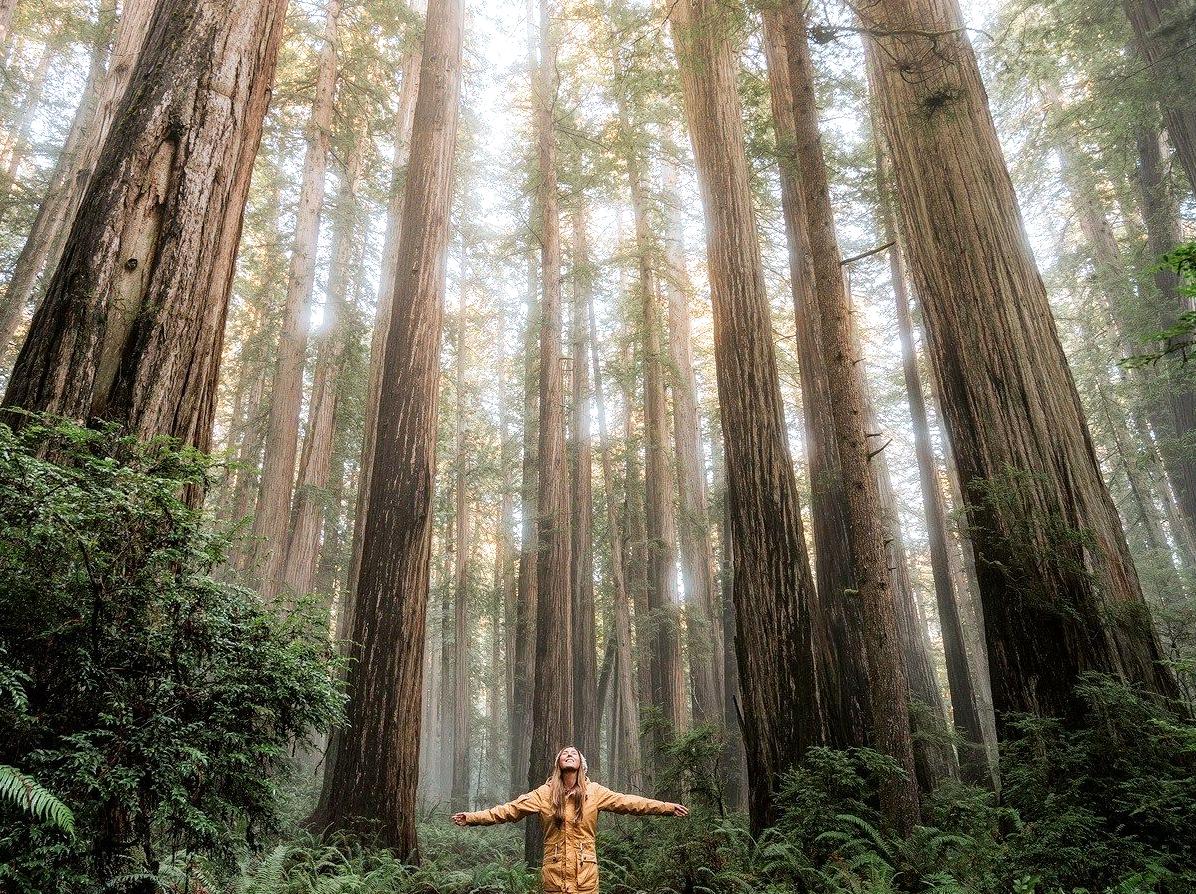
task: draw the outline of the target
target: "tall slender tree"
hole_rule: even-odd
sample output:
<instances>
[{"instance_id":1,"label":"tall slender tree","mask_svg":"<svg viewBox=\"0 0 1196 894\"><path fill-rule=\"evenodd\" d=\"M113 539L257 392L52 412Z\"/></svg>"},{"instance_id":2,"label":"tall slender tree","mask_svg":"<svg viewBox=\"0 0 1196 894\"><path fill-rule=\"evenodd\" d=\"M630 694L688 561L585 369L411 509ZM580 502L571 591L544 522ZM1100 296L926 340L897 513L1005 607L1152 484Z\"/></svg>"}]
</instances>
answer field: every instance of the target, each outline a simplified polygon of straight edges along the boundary
<instances>
[{"instance_id":1,"label":"tall slender tree","mask_svg":"<svg viewBox=\"0 0 1196 894\"><path fill-rule=\"evenodd\" d=\"M450 692L452 752L450 802L455 810L464 810L468 805L470 786L469 742L470 730L469 669L469 641L470 549L471 537L468 464L466 457L466 426L467 298L469 285L468 244L462 241L459 290L460 294L456 324L455 390L456 410L454 445L454 549L452 683Z\"/></svg>"},{"instance_id":2,"label":"tall slender tree","mask_svg":"<svg viewBox=\"0 0 1196 894\"><path fill-rule=\"evenodd\" d=\"M323 313L322 329L316 336L317 346L306 433L301 453L295 492L295 506L283 567L283 582L295 594L302 596L312 591L320 550L320 537L331 477L341 373L345 363L348 303L357 209L356 194L368 131L364 127L350 150L343 171L336 201L332 255Z\"/></svg>"},{"instance_id":3,"label":"tall slender tree","mask_svg":"<svg viewBox=\"0 0 1196 894\"><path fill-rule=\"evenodd\" d=\"M571 560L573 664L574 744L590 757L591 767L596 767L598 758L598 721L602 705L597 698L596 652L593 558L593 523L590 362L589 353L590 330L586 310L592 299L592 272L587 227L587 209L584 195L576 195L572 214L573 244L571 330L572 403L570 432Z\"/></svg>"},{"instance_id":4,"label":"tall slender tree","mask_svg":"<svg viewBox=\"0 0 1196 894\"><path fill-rule=\"evenodd\" d=\"M692 288L685 262L685 247L680 222L674 210L669 217L669 231L664 249L667 267L663 280L668 302L669 363L673 416L673 438L678 474L678 529L686 616L687 646L692 692L694 722L721 722L724 713L723 642L721 618L721 600L717 585L710 529L705 465L697 403L697 387L691 343L689 300ZM676 201L676 182L670 183L670 201ZM670 167L665 178L676 178Z\"/></svg>"},{"instance_id":5,"label":"tall slender tree","mask_svg":"<svg viewBox=\"0 0 1196 894\"><path fill-rule=\"evenodd\" d=\"M613 466L600 359L592 296L586 310L589 326L593 381L598 425L604 502L610 552L614 629L606 634L614 639L616 652L614 673L616 677L614 702L612 762L618 774L611 776L620 783L637 788L642 784L638 702L636 695L632 641L631 603L626 584L624 560L624 537L616 506Z\"/></svg>"},{"instance_id":6,"label":"tall slender tree","mask_svg":"<svg viewBox=\"0 0 1196 894\"><path fill-rule=\"evenodd\" d=\"M269 599L277 596L282 586L298 447L304 371L307 353L310 307L316 274L316 254L325 189L325 177L330 151L334 100L338 75L337 40L341 0L326 0L321 48L318 58L315 88L307 129L307 143L287 281L287 291L276 366L272 384L259 493L252 531L255 544L255 569L260 578L261 592Z\"/></svg>"},{"instance_id":7,"label":"tall slender tree","mask_svg":"<svg viewBox=\"0 0 1196 894\"><path fill-rule=\"evenodd\" d=\"M527 780L530 788L539 785L557 752L572 737L573 695L568 669L572 667L569 504L565 450L563 372L562 367L561 245L556 157L557 151L553 113L557 80L556 37L551 0L540 0L540 59L535 82L535 131L537 147L537 202L540 215L541 279L539 376L538 503L538 530L536 638L530 756ZM539 823L526 824L526 858L532 864L539 857L542 832Z\"/></svg>"}]
</instances>

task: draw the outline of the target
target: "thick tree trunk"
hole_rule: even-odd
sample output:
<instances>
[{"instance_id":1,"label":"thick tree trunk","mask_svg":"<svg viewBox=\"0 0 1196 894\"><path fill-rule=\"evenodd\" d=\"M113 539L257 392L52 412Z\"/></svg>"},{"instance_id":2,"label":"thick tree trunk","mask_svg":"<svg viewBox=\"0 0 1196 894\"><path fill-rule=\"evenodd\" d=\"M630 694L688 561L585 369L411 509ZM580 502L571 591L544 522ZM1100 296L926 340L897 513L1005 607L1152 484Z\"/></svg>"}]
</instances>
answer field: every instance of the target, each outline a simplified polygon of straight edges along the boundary
<instances>
[{"instance_id":1,"label":"thick tree trunk","mask_svg":"<svg viewBox=\"0 0 1196 894\"><path fill-rule=\"evenodd\" d=\"M969 500L970 533L975 545L995 706L1000 725L1011 710L1079 719L1073 689L1079 674L1089 671L1109 672L1158 691L1174 693L1175 682L1159 662L1159 650L1115 509L1102 479L1074 384L1058 340L1044 288L1028 245L975 60L955 0L889 0L861 6L870 71L891 150L901 210L901 224L917 290L924 303L929 353L941 385L945 419Z\"/></svg>"},{"instance_id":2,"label":"thick tree trunk","mask_svg":"<svg viewBox=\"0 0 1196 894\"><path fill-rule=\"evenodd\" d=\"M441 333L461 77L462 13L458 0L432 0L428 11L419 90L412 133L413 150L405 189L400 240L379 410L379 428L374 457L347 681L347 729L339 740L312 827L368 830L406 861L418 860L415 799L418 780L424 645L428 595Z\"/></svg>"},{"instance_id":3,"label":"thick tree trunk","mask_svg":"<svg viewBox=\"0 0 1196 894\"><path fill-rule=\"evenodd\" d=\"M101 37L91 58L87 83L45 195L21 251L16 260L0 306L0 358L6 353L43 270L57 266L62 234L74 218L116 111L116 106L124 94L153 9L152 0L128 0L123 4L110 56L107 45L112 30L104 24L115 12L115 0L105 0L101 13L100 29Z\"/></svg>"},{"instance_id":4,"label":"thick tree trunk","mask_svg":"<svg viewBox=\"0 0 1196 894\"><path fill-rule=\"evenodd\" d=\"M287 291L276 365L271 391L259 495L252 530L254 542L254 571L259 578L261 591L267 600L277 597L283 584L300 424L304 367L306 362L310 307L317 260L316 253L325 188L325 174L329 156L334 98L337 80L337 34L341 0L326 0L323 40L309 121L302 179L287 281Z\"/></svg>"},{"instance_id":5,"label":"thick tree trunk","mask_svg":"<svg viewBox=\"0 0 1196 894\"><path fill-rule=\"evenodd\" d=\"M456 419L454 446L455 479L454 484L454 534L455 556L453 594L453 631L451 704L452 708L451 730L452 752L450 803L454 811L467 809L470 789L469 743L470 722L468 656L470 638L468 605L469 595L470 526L467 484L465 393L466 382L468 258L468 246L463 244L460 275L460 299L457 316L455 379Z\"/></svg>"},{"instance_id":6,"label":"thick tree trunk","mask_svg":"<svg viewBox=\"0 0 1196 894\"><path fill-rule=\"evenodd\" d=\"M616 505L614 476L602 379L600 356L597 340L592 295L588 295L587 314L589 324L593 382L599 429L601 466L603 479L604 501L610 550L614 624L612 634L616 647L615 670L616 683L612 723L613 729L612 762L619 772L617 783L638 790L642 785L639 716L635 685L630 598L627 589L624 565L624 539Z\"/></svg>"},{"instance_id":7,"label":"thick tree trunk","mask_svg":"<svg viewBox=\"0 0 1196 894\"><path fill-rule=\"evenodd\" d=\"M359 575L362 538L376 441L378 398L381 387L386 339L398 259L402 212L409 157L410 140L422 60L421 51L414 50L405 57L394 125L390 192L387 207L387 222L381 254L379 285L375 317L370 344L370 357L363 427L360 480L356 502L349 573L348 602L341 615L346 631L350 627L352 604Z\"/></svg>"},{"instance_id":8,"label":"thick tree trunk","mask_svg":"<svg viewBox=\"0 0 1196 894\"><path fill-rule=\"evenodd\" d=\"M668 270L663 282L668 298L669 353L673 407L673 436L678 476L678 524L687 635L687 645L692 691L692 709L695 723L720 723L724 716L723 643L720 600L715 573L701 435L697 405L697 389L691 346L689 299L692 289L685 263L683 235L675 214L669 217L669 231L665 254ZM676 184L671 182L669 200L676 199ZM676 178L672 167L665 177Z\"/></svg>"},{"instance_id":9,"label":"thick tree trunk","mask_svg":"<svg viewBox=\"0 0 1196 894\"><path fill-rule=\"evenodd\" d=\"M1196 100L1192 95L1192 85L1196 77L1196 62L1192 57L1192 10L1181 0L1123 0L1123 6L1134 33L1136 47L1151 69L1150 82L1161 89L1159 100L1163 110L1167 133L1191 187L1196 191Z\"/></svg>"},{"instance_id":10,"label":"thick tree trunk","mask_svg":"<svg viewBox=\"0 0 1196 894\"><path fill-rule=\"evenodd\" d=\"M349 601L341 615L348 628L359 574L362 538L376 441L378 396L380 392L386 338L398 258L403 200L409 160L410 140L422 60L422 53L416 49L405 57L393 134L394 148L391 171L391 184L387 207L387 222L381 254L379 286L374 324L370 344L370 359L363 428L360 481L356 502L349 574L348 597Z\"/></svg>"},{"instance_id":11,"label":"thick tree trunk","mask_svg":"<svg viewBox=\"0 0 1196 894\"><path fill-rule=\"evenodd\" d=\"M836 678L853 659L866 668L868 744L894 759L906 772L907 778L887 780L880 793L882 809L894 827L909 832L918 817L919 806L909 714L898 707L908 705L910 696L897 613L900 594L894 589L886 547L889 537L877 482L879 473L871 464L884 445L871 430L860 357L837 238L818 120L813 67L806 38L807 25L801 4L793 0L781 6L793 120L793 159L800 174L801 201L797 203L798 216L804 216L813 265L815 303L821 331L819 349L830 396L825 423L832 425L842 479L843 509L851 582L843 591L820 591L818 604L832 641L843 639L863 648L858 654L836 650L839 659L827 676ZM823 706L830 720L838 704L831 701Z\"/></svg>"},{"instance_id":12,"label":"thick tree trunk","mask_svg":"<svg viewBox=\"0 0 1196 894\"><path fill-rule=\"evenodd\" d=\"M574 743L589 759L592 770L598 765L598 725L602 705L596 698L596 646L593 564L592 450L590 416L591 397L589 351L589 329L586 309L591 300L593 274L589 254L585 199L579 196L573 212L573 297L571 317L572 359L572 417L570 429L571 559L573 665Z\"/></svg>"},{"instance_id":13,"label":"thick tree trunk","mask_svg":"<svg viewBox=\"0 0 1196 894\"><path fill-rule=\"evenodd\" d=\"M989 765L966 645L964 626L954 579L951 571L946 512L933 446L914 337L904 258L898 245L887 171L888 162L877 132L877 187L886 242L893 243L889 250L890 277L893 289L906 395L913 426L915 453L928 538L931 569L948 678L954 724L960 733L959 762L964 781L991 787L994 783L993 772Z\"/></svg>"},{"instance_id":14,"label":"thick tree trunk","mask_svg":"<svg viewBox=\"0 0 1196 894\"><path fill-rule=\"evenodd\" d=\"M356 193L365 139L359 139L346 163L336 204L335 232L322 331L319 335L312 389L309 401L307 431L302 451L295 493L295 509L283 566L283 582L295 596L303 596L312 591L320 548L320 534L327 505L341 374L345 359L347 299L352 261L356 214Z\"/></svg>"},{"instance_id":15,"label":"thick tree trunk","mask_svg":"<svg viewBox=\"0 0 1196 894\"><path fill-rule=\"evenodd\" d=\"M542 783L558 750L572 739L573 705L569 670L572 666L569 507L563 407L561 273L561 252L555 133L553 115L557 79L556 51L550 0L540 0L540 59L535 86L541 252L540 353L539 357L538 530L536 639L530 757L527 780L529 789ZM526 860L534 866L541 856L542 830L539 823L526 823Z\"/></svg>"},{"instance_id":16,"label":"thick tree trunk","mask_svg":"<svg viewBox=\"0 0 1196 894\"><path fill-rule=\"evenodd\" d=\"M286 0L158 2L145 42L64 253L15 365L4 404L81 419L97 417L120 423L140 437L168 434L206 450L209 446L224 325L244 207L281 36Z\"/></svg>"},{"instance_id":17,"label":"thick tree trunk","mask_svg":"<svg viewBox=\"0 0 1196 894\"><path fill-rule=\"evenodd\" d=\"M711 281L718 390L726 456L729 530L735 573L736 642L743 699L742 712L750 789L749 804L752 831L758 832L774 821L773 791L781 774L801 758L807 746L824 740L815 687L811 614L814 592L802 527L797 486L789 451L762 262L754 218L732 40L735 15L711 0L681 0L670 8L674 38L706 222L709 271Z\"/></svg>"}]
</instances>

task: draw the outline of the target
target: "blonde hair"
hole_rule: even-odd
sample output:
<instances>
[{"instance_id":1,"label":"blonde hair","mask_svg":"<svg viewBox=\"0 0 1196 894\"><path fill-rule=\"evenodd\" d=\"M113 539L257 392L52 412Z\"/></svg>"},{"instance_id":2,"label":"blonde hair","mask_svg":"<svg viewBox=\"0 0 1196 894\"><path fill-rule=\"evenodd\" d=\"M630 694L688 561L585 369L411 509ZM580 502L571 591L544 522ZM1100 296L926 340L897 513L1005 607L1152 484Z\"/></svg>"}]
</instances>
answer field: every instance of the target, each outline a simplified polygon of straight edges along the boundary
<instances>
[{"instance_id":1,"label":"blonde hair","mask_svg":"<svg viewBox=\"0 0 1196 894\"><path fill-rule=\"evenodd\" d=\"M573 799L576 813L580 814L585 801L588 778L588 763L584 755L573 746L564 746L554 758L552 770L546 781L550 788L550 792L554 824L563 825L565 818L565 805L567 797ZM570 748L577 751L580 757L580 764L575 785L569 792L565 791L560 764L561 754Z\"/></svg>"}]
</instances>

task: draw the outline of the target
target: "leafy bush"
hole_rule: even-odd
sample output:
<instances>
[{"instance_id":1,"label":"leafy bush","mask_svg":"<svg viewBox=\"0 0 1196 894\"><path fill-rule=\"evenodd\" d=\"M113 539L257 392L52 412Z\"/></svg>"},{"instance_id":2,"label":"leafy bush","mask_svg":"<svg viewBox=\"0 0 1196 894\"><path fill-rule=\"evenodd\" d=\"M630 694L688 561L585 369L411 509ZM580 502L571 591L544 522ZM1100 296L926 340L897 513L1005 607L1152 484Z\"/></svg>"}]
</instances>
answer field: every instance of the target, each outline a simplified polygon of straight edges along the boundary
<instances>
[{"instance_id":1,"label":"leafy bush","mask_svg":"<svg viewBox=\"0 0 1196 894\"><path fill-rule=\"evenodd\" d=\"M0 798L0 890L19 891L157 890L161 879L200 865L228 870L246 845L278 825L279 789L292 743L312 729L329 725L338 715L341 701L326 636L314 612L302 608L284 618L266 610L255 593L212 578L228 551L229 539L181 498L186 489L203 486L211 468L201 455L166 442L142 443L115 433L33 420L17 433L0 425L0 662L0 761L32 800ZM63 827L73 816L75 835Z\"/></svg>"},{"instance_id":2,"label":"leafy bush","mask_svg":"<svg viewBox=\"0 0 1196 894\"><path fill-rule=\"evenodd\" d=\"M924 802L923 823L907 839L888 831L874 805L879 782L899 768L886 757L867 750L812 749L785 778L777 794L780 822L753 840L738 817L722 818L697 810L688 822L610 824L599 848L610 892L662 891L750 894L802 891L820 894L915 892L954 894L1183 894L1196 890L1196 727L1182 711L1117 682L1094 676L1083 680L1077 692L1088 713L1082 728L1068 729L1055 721L1024 717L1014 723L1016 734L1002 751L1002 795L958 783L943 784ZM674 754L703 753L691 743Z\"/></svg>"}]
</instances>

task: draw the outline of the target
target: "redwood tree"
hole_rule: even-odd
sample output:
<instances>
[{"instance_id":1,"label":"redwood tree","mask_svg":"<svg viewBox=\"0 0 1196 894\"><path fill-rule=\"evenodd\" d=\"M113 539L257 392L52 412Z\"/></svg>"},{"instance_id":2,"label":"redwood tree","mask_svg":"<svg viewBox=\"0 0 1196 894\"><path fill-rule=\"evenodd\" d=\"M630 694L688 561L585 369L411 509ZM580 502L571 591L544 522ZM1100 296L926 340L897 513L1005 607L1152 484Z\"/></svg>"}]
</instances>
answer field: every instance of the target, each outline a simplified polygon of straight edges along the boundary
<instances>
[{"instance_id":1,"label":"redwood tree","mask_svg":"<svg viewBox=\"0 0 1196 894\"><path fill-rule=\"evenodd\" d=\"M144 43L63 253L13 370L4 402L7 407L51 412L79 419L98 418L118 422L142 438L166 433L203 449L209 447L225 318L250 175L260 138L281 36L286 0L163 0L155 7Z\"/></svg>"},{"instance_id":2,"label":"redwood tree","mask_svg":"<svg viewBox=\"0 0 1196 894\"><path fill-rule=\"evenodd\" d=\"M707 248L714 320L715 355L727 481L727 507L734 572L733 590L736 613L736 637L748 773L751 826L757 833L774 819L773 792L781 773L798 761L807 746L822 740L822 724L815 691L812 652L811 606L814 594L801 521L797 487L787 438L763 268L752 203L733 43L734 11L711 0L680 0L671 9L674 44L680 68L684 102L706 220Z\"/></svg>"},{"instance_id":3,"label":"redwood tree","mask_svg":"<svg viewBox=\"0 0 1196 894\"><path fill-rule=\"evenodd\" d=\"M462 12L458 0L432 0L428 8L420 82L411 139L413 149L405 190L395 286L385 354L375 450L350 651L347 723L327 772L329 777L310 822L313 826L369 830L406 860L417 859L416 812L424 647L428 592L441 334L461 78Z\"/></svg>"},{"instance_id":4,"label":"redwood tree","mask_svg":"<svg viewBox=\"0 0 1196 894\"><path fill-rule=\"evenodd\" d=\"M945 420L968 501L969 531L975 547L995 708L1002 734L1009 734L1006 717L1011 710L1079 719L1074 687L1080 673L1108 672L1156 691L1174 693L1175 682L1159 662L1160 653L1116 511L1103 481L1074 384L1055 330L1045 291L1028 244L975 59L955 0L887 0L858 7L866 32L869 69L893 159L904 241L925 315L928 352L938 380Z\"/></svg>"},{"instance_id":5,"label":"redwood tree","mask_svg":"<svg viewBox=\"0 0 1196 894\"><path fill-rule=\"evenodd\" d=\"M541 278L539 378L538 525L536 641L528 787L541 785L558 750L571 740L573 717L572 689L567 670L572 667L569 509L563 407L561 272L561 251L555 131L553 117L556 82L556 48L550 0L540 0L540 60L535 83L535 130L537 146L538 204L540 214ZM542 831L538 822L526 823L526 854L529 864L538 861Z\"/></svg>"},{"instance_id":6,"label":"redwood tree","mask_svg":"<svg viewBox=\"0 0 1196 894\"><path fill-rule=\"evenodd\" d=\"M327 0L314 94L307 129L307 143L289 267L281 333L271 391L258 500L253 522L256 572L260 575L262 593L268 598L275 597L282 588L298 446L304 370L307 352L310 306L316 271L316 254L325 189L325 175L329 157L337 67L336 43L341 0Z\"/></svg>"}]
</instances>

